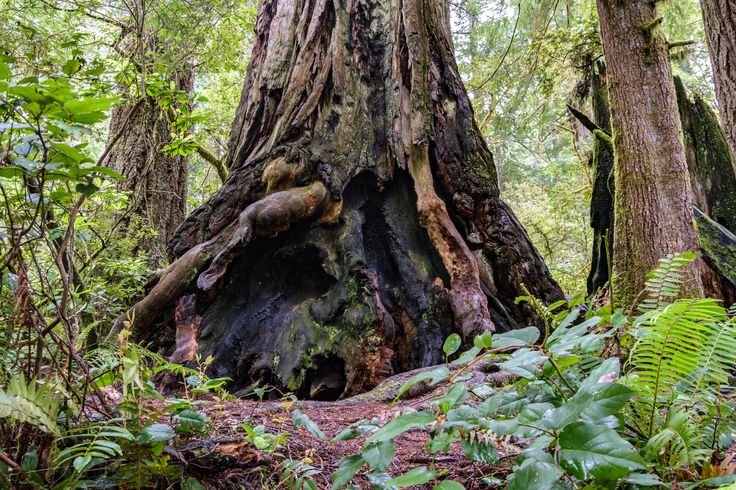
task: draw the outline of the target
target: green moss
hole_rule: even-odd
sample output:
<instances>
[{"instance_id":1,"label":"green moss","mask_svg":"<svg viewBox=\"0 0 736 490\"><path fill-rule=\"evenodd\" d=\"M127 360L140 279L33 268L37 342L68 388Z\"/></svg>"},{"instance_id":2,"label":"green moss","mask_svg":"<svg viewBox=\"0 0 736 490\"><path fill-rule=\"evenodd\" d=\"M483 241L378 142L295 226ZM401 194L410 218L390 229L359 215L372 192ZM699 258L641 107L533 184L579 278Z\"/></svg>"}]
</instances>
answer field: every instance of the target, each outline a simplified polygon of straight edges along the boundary
<instances>
[{"instance_id":1,"label":"green moss","mask_svg":"<svg viewBox=\"0 0 736 490\"><path fill-rule=\"evenodd\" d=\"M319 360L336 355L348 363L356 354L356 346L370 345L374 342L380 343L381 339L377 337L373 339L377 316L372 291L365 280L351 275L346 278L342 286L338 288L340 299L330 298L322 298L326 304L334 303L331 308L335 316L325 323L315 318L308 304L302 305L294 312L296 320L292 323L288 336L288 344L282 347L282 357L288 361L279 364L279 374L288 389L294 391L300 388L309 370L318 367Z\"/></svg>"},{"instance_id":2,"label":"green moss","mask_svg":"<svg viewBox=\"0 0 736 490\"><path fill-rule=\"evenodd\" d=\"M695 221L702 250L716 270L734 286L736 286L736 236L724 227L715 222L701 211L697 209L695 211Z\"/></svg>"}]
</instances>

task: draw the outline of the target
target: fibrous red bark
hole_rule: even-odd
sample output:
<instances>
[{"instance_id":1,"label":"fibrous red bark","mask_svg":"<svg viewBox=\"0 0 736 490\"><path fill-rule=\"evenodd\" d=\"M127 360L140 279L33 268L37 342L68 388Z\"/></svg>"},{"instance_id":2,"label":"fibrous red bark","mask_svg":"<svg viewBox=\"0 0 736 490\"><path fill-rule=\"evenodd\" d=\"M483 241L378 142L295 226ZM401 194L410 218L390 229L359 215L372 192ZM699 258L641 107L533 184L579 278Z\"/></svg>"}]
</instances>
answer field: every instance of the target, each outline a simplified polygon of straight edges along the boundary
<instances>
[{"instance_id":1,"label":"fibrous red bark","mask_svg":"<svg viewBox=\"0 0 736 490\"><path fill-rule=\"evenodd\" d=\"M563 296L513 212L500 200L493 158L475 124L472 109L455 64L450 38L447 3L433 0L267 0L260 7L253 54L231 136L228 160L230 178L215 195L186 219L170 244L178 258L143 301L134 307L134 329L144 337L151 322L164 321L180 296L195 293L202 320L198 341L201 354L214 356L212 375L233 377L232 390L243 388L258 380L283 386L305 396L316 393L348 394L368 388L390 373L441 362L443 338L456 330L467 340L488 329L506 330L533 320L534 311L514 299L528 291L548 303Z\"/></svg>"}]
</instances>

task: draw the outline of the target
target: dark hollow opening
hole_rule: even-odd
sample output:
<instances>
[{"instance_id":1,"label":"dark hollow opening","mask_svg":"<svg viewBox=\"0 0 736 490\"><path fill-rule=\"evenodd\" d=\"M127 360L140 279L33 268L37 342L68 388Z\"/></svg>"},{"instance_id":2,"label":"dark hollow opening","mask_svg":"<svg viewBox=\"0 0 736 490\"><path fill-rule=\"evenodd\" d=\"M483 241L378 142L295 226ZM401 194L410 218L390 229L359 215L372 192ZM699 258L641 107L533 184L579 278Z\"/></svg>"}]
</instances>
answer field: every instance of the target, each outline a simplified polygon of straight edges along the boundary
<instances>
[{"instance_id":1,"label":"dark hollow opening","mask_svg":"<svg viewBox=\"0 0 736 490\"><path fill-rule=\"evenodd\" d=\"M333 356L316 361L316 367L307 371L302 388L297 394L298 398L322 401L335 401L344 393L347 383L347 379L345 373L345 363L341 358Z\"/></svg>"}]
</instances>

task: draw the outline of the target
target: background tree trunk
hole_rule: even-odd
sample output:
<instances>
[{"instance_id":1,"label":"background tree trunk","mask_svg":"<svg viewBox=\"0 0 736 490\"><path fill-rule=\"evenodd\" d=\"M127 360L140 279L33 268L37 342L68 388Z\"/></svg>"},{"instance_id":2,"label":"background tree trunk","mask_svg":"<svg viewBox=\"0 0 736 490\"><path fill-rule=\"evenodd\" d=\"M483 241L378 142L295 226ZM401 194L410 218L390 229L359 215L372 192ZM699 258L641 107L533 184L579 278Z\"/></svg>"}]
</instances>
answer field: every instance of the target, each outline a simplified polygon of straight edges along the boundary
<instances>
[{"instance_id":1,"label":"background tree trunk","mask_svg":"<svg viewBox=\"0 0 736 490\"><path fill-rule=\"evenodd\" d=\"M646 273L657 265L659 259L667 254L699 249L692 213L693 196L682 139L682 132L668 52L668 45L659 25L661 21L654 2L647 0L634 0L623 2L616 0L597 0L602 40L607 63L608 81L614 133L615 159L614 168L616 187L613 275L613 290L615 303L626 307L631 305L643 287ZM704 265L699 259L687 270L684 290L691 294L702 295L703 285L701 277Z\"/></svg>"},{"instance_id":2,"label":"background tree trunk","mask_svg":"<svg viewBox=\"0 0 736 490\"><path fill-rule=\"evenodd\" d=\"M187 157L167 155L161 150L171 142L172 128L166 113L158 104L154 97L147 96L135 104L117 106L111 113L109 133L112 139L122 130L120 137L108 156L107 166L124 176L126 180L120 182L120 189L130 192L128 225L139 231L141 226L150 228L156 236L146 236L133 251L142 250L148 253L150 263L156 266L164 265L167 260L167 244L185 216L188 170ZM190 92L193 88L194 76L192 70L184 70L175 77L176 89Z\"/></svg>"},{"instance_id":3,"label":"background tree trunk","mask_svg":"<svg viewBox=\"0 0 736 490\"><path fill-rule=\"evenodd\" d=\"M681 80L676 77L675 82L679 110L683 128L687 160L690 170L694 201L697 206L713 219L730 230L736 230L736 172L734 168L734 160L731 155L724 131L713 108L696 93L689 96Z\"/></svg>"},{"instance_id":4,"label":"background tree trunk","mask_svg":"<svg viewBox=\"0 0 736 490\"><path fill-rule=\"evenodd\" d=\"M736 4L731 0L702 0L700 1L713 71L719 110L732 155L736 156Z\"/></svg>"},{"instance_id":5,"label":"background tree trunk","mask_svg":"<svg viewBox=\"0 0 736 490\"><path fill-rule=\"evenodd\" d=\"M252 59L231 135L228 162L231 174L219 192L187 218L170 243L177 259L146 298L135 306L135 330L145 337L147 325L170 316L174 303L191 310L188 294L196 294L199 353L214 356L211 375L233 377L233 391L259 380L285 387L303 396L333 397L366 389L392 373L441 362L444 337L456 330L467 342L486 329L507 330L534 320L534 311L513 299L528 292L550 303L563 295L511 210L500 200L493 159L478 129L453 57L446 2L431 0L348 0L343 2L266 0L260 7Z\"/></svg>"},{"instance_id":6,"label":"background tree trunk","mask_svg":"<svg viewBox=\"0 0 736 490\"><path fill-rule=\"evenodd\" d=\"M594 231L594 239L590 272L587 281L587 294L593 294L607 287L610 279L611 261L613 254L613 229L614 189L613 174L614 158L613 149L599 138L594 136L594 145L591 163L594 178L590 210L590 224ZM611 118L605 67L604 63L597 63L592 69L590 94L594 123L605 132L611 135Z\"/></svg>"}]
</instances>

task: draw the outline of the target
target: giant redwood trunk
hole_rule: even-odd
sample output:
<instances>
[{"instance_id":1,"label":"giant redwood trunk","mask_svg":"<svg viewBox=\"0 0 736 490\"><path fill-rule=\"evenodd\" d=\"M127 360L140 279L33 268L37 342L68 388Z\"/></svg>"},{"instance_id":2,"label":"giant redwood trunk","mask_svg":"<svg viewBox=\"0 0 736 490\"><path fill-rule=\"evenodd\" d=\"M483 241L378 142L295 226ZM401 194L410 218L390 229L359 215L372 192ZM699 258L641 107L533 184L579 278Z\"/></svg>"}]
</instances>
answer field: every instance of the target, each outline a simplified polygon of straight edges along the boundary
<instances>
[{"instance_id":1,"label":"giant redwood trunk","mask_svg":"<svg viewBox=\"0 0 736 490\"><path fill-rule=\"evenodd\" d=\"M441 362L443 338L455 330L468 342L478 333L527 325L535 313L513 299L528 292L548 302L563 296L513 212L500 200L493 158L475 124L472 109L455 64L449 29L447 2L426 0L266 0L260 7L252 59L231 135L228 164L232 173L222 189L184 221L170 244L177 260L167 269L149 295L134 307L134 329L142 338L158 336L149 327L170 317L175 306L178 327L176 361L213 354L212 375L232 377L234 391L260 379L305 396L334 397L366 389L394 372Z\"/></svg>"},{"instance_id":2,"label":"giant redwood trunk","mask_svg":"<svg viewBox=\"0 0 736 490\"><path fill-rule=\"evenodd\" d=\"M736 3L731 0L700 0L711 61L720 113L732 154L736 157Z\"/></svg>"},{"instance_id":3,"label":"giant redwood trunk","mask_svg":"<svg viewBox=\"0 0 736 490\"><path fill-rule=\"evenodd\" d=\"M185 216L188 172L188 163L186 157L168 155L162 150L170 143L173 130L166 112L160 106L154 97L147 96L135 101L115 107L111 114L109 132L111 139L117 138L108 156L107 165L127 179L119 183L120 188L129 193L129 214L125 224L137 232L143 231L143 236L133 251L146 251L150 263L157 266L165 264L167 259L167 244ZM193 71L183 70L173 81L177 90L191 91L193 87Z\"/></svg>"},{"instance_id":4,"label":"giant redwood trunk","mask_svg":"<svg viewBox=\"0 0 736 490\"><path fill-rule=\"evenodd\" d=\"M669 46L660 26L662 19L657 13L656 2L649 0L597 0L600 26L607 67L609 92L614 132L616 197L614 234L613 285L614 301L625 307L632 305L643 287L646 273L657 265L659 259L671 253L697 250L699 246L693 219L693 195L683 143L682 131L669 58ZM704 265L699 259L687 271L685 288L691 294L702 294Z\"/></svg>"}]
</instances>

